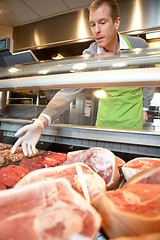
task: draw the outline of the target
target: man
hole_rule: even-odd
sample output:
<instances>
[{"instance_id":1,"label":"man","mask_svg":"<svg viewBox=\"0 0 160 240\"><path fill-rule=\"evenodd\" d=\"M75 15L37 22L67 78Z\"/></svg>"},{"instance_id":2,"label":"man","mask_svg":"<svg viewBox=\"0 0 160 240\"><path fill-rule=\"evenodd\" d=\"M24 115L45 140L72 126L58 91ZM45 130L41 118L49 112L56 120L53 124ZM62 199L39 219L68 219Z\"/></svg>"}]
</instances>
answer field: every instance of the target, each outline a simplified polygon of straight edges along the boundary
<instances>
[{"instance_id":1,"label":"man","mask_svg":"<svg viewBox=\"0 0 160 240\"><path fill-rule=\"evenodd\" d=\"M141 88L137 87L135 88L111 88L105 89L107 94L107 98L100 101L100 104L97 117L96 126L113 128L130 129L142 129L143 125L143 118L145 123L147 119L147 111L149 107L149 103L153 94L153 89L149 88L143 88L143 93ZM127 37L121 35L117 32L120 25L119 8L117 2L114 0L95 0L89 8L90 13L89 18L91 29L95 42L91 44L89 48L84 51L83 54L105 54L110 51L114 53L134 48L144 48L148 47L147 43L141 38ZM49 103L45 109L35 121L33 124L27 125L17 131L15 135L20 137L13 147L12 152L13 154L17 147L21 144L25 155L31 154L36 152L35 147L39 139L44 128L47 126L61 114L83 89L71 89L59 91ZM142 106L144 106L144 111L142 110Z\"/></svg>"}]
</instances>

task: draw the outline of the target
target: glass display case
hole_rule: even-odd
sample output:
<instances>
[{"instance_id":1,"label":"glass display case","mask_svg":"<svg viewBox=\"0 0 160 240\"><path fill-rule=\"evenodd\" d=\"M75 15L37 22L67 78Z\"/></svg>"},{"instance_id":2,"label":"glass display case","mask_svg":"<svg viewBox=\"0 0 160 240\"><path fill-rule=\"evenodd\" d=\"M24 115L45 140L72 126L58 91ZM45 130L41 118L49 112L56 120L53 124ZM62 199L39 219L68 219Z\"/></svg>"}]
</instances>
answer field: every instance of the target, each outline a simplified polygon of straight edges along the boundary
<instances>
[{"instance_id":1,"label":"glass display case","mask_svg":"<svg viewBox=\"0 0 160 240\"><path fill-rule=\"evenodd\" d=\"M29 64L16 65L10 68L4 67L0 69L0 89L1 93L0 98L1 128L1 137L5 142L5 138L9 138L13 143L15 140L14 133L22 126L32 122L35 117L36 119L48 103L59 89L82 88L84 89L73 102L70 103L69 108L50 125L44 131L40 140L41 147L47 143L54 143L80 147L86 147L99 146L108 148L113 151L131 153L157 157L160 156L160 116L159 118L160 109L160 49L133 49L135 50L114 54L107 53L106 56L83 56L54 61L36 62ZM155 87L155 92L148 114L149 117L142 131L134 131L99 128L95 127L96 116L99 103L99 99L96 95L97 90L108 87L137 87ZM102 97L102 91L99 97Z\"/></svg>"}]
</instances>

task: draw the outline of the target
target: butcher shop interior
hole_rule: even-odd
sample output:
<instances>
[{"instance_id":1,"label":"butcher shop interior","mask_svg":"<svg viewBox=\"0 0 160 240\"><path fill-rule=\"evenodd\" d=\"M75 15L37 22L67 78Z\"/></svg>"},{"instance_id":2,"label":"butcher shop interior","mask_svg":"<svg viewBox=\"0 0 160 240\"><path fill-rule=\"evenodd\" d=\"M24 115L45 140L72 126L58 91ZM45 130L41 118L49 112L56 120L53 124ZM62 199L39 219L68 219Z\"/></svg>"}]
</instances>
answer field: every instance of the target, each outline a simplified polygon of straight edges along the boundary
<instances>
[{"instance_id":1,"label":"butcher shop interior","mask_svg":"<svg viewBox=\"0 0 160 240\"><path fill-rule=\"evenodd\" d=\"M120 9L121 23L118 32L127 36L140 37L148 43L149 48L137 48L109 55L104 57L91 55L82 55L83 50L89 47L94 41L88 21L89 15L88 8L93 1L71 0L47 0L43 1L35 0L0 0L0 224L0 239L11 240L40 239L73 240L160 240L160 122L160 19L160 0L117 0ZM147 111L148 117L142 130L96 127L98 110L106 88L133 88L154 88L154 93ZM14 153L11 152L15 143L19 138L15 134L19 129L35 122L53 98L62 89L83 89L77 96L51 124L44 128L36 145L36 152L32 155L26 157L20 144ZM27 231L24 226L28 228L32 231Z\"/></svg>"}]
</instances>

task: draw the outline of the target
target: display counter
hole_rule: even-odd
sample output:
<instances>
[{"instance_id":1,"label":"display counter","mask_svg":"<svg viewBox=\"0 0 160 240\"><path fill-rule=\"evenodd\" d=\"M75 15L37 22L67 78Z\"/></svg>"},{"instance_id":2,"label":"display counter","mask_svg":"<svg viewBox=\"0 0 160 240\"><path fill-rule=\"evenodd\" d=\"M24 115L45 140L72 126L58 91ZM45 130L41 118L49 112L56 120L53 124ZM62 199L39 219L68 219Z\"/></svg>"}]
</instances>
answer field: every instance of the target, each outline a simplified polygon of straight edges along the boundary
<instances>
[{"instance_id":1,"label":"display counter","mask_svg":"<svg viewBox=\"0 0 160 240\"><path fill-rule=\"evenodd\" d=\"M85 94L81 94L76 102L71 103L68 111L64 112L63 116L58 119L44 130L40 139L39 148L45 146L45 143L52 144L62 144L71 147L75 146L77 147L86 148L95 146L107 148L115 152L119 152L147 156L160 157L160 131L147 126L152 126L153 122L153 118L159 119L159 103L153 107L158 108L158 116L152 116L152 122L148 122L143 131L131 131L100 128L94 127L95 120L98 104L98 100L93 96L93 92L98 89L108 87L132 87L137 86L142 87L155 87L158 93L160 85L160 49L134 49L134 50L103 57L85 56L77 57L55 61L40 62L31 64L15 65L14 68L2 68L0 71L0 91L2 91L1 98L1 117L0 122L1 140L4 142L9 141L14 143L16 139L13 134L23 126L33 121L32 119L37 117L44 108L51 98L59 89L66 88L83 88ZM21 97L16 98L13 93L21 93ZM29 97L26 103L26 94L34 96ZM20 102L17 103L13 102L16 100ZM85 111L86 103L88 108ZM33 100L28 100L33 97Z\"/></svg>"}]
</instances>

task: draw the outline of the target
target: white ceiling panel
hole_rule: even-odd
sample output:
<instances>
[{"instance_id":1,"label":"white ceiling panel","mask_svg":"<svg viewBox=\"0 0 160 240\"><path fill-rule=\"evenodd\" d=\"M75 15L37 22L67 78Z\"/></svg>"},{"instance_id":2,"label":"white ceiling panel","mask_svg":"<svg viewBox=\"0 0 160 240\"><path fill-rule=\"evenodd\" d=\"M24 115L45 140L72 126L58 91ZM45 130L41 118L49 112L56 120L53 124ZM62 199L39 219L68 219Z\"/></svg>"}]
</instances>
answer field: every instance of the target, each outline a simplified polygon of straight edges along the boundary
<instances>
[{"instance_id":1,"label":"white ceiling panel","mask_svg":"<svg viewBox=\"0 0 160 240\"><path fill-rule=\"evenodd\" d=\"M46 17L51 15L52 16L56 14L65 12L69 10L65 3L63 1L59 0L23 0L25 3L37 13L38 13L38 15L42 17Z\"/></svg>"},{"instance_id":2,"label":"white ceiling panel","mask_svg":"<svg viewBox=\"0 0 160 240\"><path fill-rule=\"evenodd\" d=\"M1 4L0 6L2 6L1 11L5 12L4 13L12 24L13 26L18 24L19 25L24 23L25 22L30 21L34 21L39 18L38 17L36 13L34 12L20 0L1 0L0 3Z\"/></svg>"},{"instance_id":3,"label":"white ceiling panel","mask_svg":"<svg viewBox=\"0 0 160 240\"><path fill-rule=\"evenodd\" d=\"M93 0L0 0L0 24L1 24L13 27L22 25L36 21L38 21L45 18L51 17L62 14L77 10L82 8L86 8L91 4Z\"/></svg>"},{"instance_id":4,"label":"white ceiling panel","mask_svg":"<svg viewBox=\"0 0 160 240\"><path fill-rule=\"evenodd\" d=\"M92 0L64 0L64 1L69 7L69 8L73 9L82 8L86 8L94 1Z\"/></svg>"}]
</instances>

